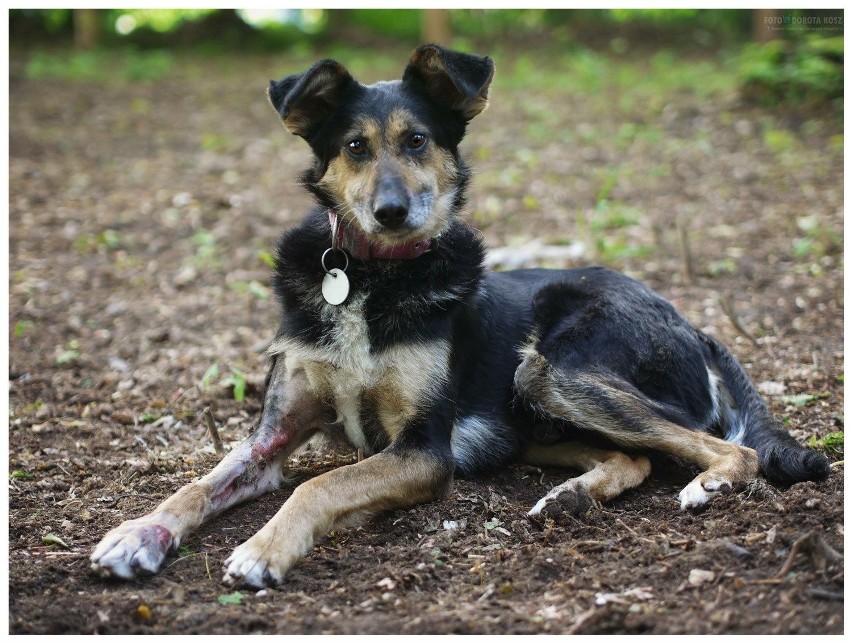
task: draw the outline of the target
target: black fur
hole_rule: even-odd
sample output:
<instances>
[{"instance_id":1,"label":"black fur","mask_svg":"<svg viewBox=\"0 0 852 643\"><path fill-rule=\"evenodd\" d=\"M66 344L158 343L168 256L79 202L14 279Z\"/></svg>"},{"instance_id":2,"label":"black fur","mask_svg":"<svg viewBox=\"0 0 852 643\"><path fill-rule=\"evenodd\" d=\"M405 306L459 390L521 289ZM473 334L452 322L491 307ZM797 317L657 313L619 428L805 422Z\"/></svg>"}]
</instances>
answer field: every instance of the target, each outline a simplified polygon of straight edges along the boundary
<instances>
[{"instance_id":1,"label":"black fur","mask_svg":"<svg viewBox=\"0 0 852 643\"><path fill-rule=\"evenodd\" d=\"M828 476L828 463L822 455L802 449L773 419L742 368L722 345L692 328L670 304L638 282L603 267L560 271L536 270L488 273L482 269L484 250L478 233L456 218L442 234L431 251L414 259L398 261L349 259L350 296L342 306L365 294L364 310L370 353L379 354L398 344L417 345L444 339L451 346L449 370L439 394L427 402L394 441L383 432L376 410L366 403L361 405L361 423L375 449L426 448L448 461L460 473L471 474L510 462L533 436L538 402L512 386L522 347L536 336L536 350L571 383L574 374L594 375L607 385L603 388L588 384L584 394L596 397L602 410L618 420L620 429L640 433L647 430L647 422L632 416L606 391L628 393L646 413L689 429L737 440L757 451L762 474L779 485ZM314 164L302 178L320 205L300 225L286 232L279 242L274 283L284 311L278 336L319 347L330 346L336 317L319 295L324 272L319 259L332 242L327 210L341 205L319 182L346 142L342 139L356 116L366 114L381 122L395 108L403 108L427 125L430 143L448 151L455 163L455 212L461 207L469 173L457 150L472 112L483 108L493 70L491 60L428 47L417 51L400 82L361 86L337 63L323 60L306 73L270 83L269 98L286 122L297 112L298 131L315 152ZM564 438L583 437L583 424L558 423ZM720 373L721 393L715 397L707 370ZM332 265L343 268L342 256L332 253Z\"/></svg>"}]
</instances>

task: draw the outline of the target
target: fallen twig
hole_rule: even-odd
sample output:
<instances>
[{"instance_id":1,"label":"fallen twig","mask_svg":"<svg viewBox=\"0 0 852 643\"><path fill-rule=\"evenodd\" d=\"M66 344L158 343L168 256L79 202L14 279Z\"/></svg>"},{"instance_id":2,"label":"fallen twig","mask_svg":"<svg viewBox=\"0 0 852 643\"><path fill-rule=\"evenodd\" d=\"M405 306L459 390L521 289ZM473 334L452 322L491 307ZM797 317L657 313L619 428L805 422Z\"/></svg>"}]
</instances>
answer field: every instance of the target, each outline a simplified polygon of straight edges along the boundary
<instances>
[{"instance_id":1,"label":"fallen twig","mask_svg":"<svg viewBox=\"0 0 852 643\"><path fill-rule=\"evenodd\" d=\"M593 607L580 614L574 623L565 633L569 635L574 635L579 633L583 626L601 619L606 614L610 612L610 609L606 605L601 607Z\"/></svg>"},{"instance_id":2,"label":"fallen twig","mask_svg":"<svg viewBox=\"0 0 852 643\"><path fill-rule=\"evenodd\" d=\"M749 585L777 585L781 584L785 582L785 578L770 578L766 579L743 579L742 582Z\"/></svg>"},{"instance_id":3,"label":"fallen twig","mask_svg":"<svg viewBox=\"0 0 852 643\"><path fill-rule=\"evenodd\" d=\"M212 413L209 407L205 407L203 413L215 452L220 455L224 454L224 447Z\"/></svg>"},{"instance_id":4,"label":"fallen twig","mask_svg":"<svg viewBox=\"0 0 852 643\"><path fill-rule=\"evenodd\" d=\"M690 285L694 283L694 273L692 255L689 243L688 230L683 218L678 217L676 223L679 235L679 242L682 265L683 278L685 284Z\"/></svg>"},{"instance_id":5,"label":"fallen twig","mask_svg":"<svg viewBox=\"0 0 852 643\"><path fill-rule=\"evenodd\" d=\"M844 599L844 593L840 592L832 591L820 588L812 588L807 591L814 598L826 600L833 600L842 602Z\"/></svg>"},{"instance_id":6,"label":"fallen twig","mask_svg":"<svg viewBox=\"0 0 852 643\"><path fill-rule=\"evenodd\" d=\"M727 295L720 298L720 306L736 329L756 346L760 347L761 346L757 339L746 329L739 319L735 311L732 295Z\"/></svg>"},{"instance_id":7,"label":"fallen twig","mask_svg":"<svg viewBox=\"0 0 852 643\"><path fill-rule=\"evenodd\" d=\"M793 565L797 555L802 552L809 554L810 557L816 568L821 571L825 569L826 565L830 562L841 560L844 557L828 545L820 535L812 531L796 540L793 544L787 558L780 571L776 574L776 578L782 578L789 572Z\"/></svg>"}]
</instances>

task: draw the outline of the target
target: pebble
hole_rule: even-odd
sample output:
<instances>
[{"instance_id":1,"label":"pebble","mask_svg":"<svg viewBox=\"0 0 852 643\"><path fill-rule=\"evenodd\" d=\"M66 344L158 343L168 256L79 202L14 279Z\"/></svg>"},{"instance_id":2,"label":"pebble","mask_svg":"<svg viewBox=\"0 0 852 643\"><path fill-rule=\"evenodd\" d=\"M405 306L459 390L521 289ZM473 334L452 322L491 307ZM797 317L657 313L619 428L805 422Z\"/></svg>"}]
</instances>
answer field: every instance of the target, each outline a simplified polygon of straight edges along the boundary
<instances>
[{"instance_id":1,"label":"pebble","mask_svg":"<svg viewBox=\"0 0 852 643\"><path fill-rule=\"evenodd\" d=\"M716 574L711 571L699 569L692 569L689 573L688 580L689 584L695 586L699 586L706 583L712 582L716 578Z\"/></svg>"},{"instance_id":2,"label":"pebble","mask_svg":"<svg viewBox=\"0 0 852 643\"><path fill-rule=\"evenodd\" d=\"M123 425L130 425L134 424L134 416L130 413L126 411L116 411L111 415L111 419L116 422Z\"/></svg>"}]
</instances>

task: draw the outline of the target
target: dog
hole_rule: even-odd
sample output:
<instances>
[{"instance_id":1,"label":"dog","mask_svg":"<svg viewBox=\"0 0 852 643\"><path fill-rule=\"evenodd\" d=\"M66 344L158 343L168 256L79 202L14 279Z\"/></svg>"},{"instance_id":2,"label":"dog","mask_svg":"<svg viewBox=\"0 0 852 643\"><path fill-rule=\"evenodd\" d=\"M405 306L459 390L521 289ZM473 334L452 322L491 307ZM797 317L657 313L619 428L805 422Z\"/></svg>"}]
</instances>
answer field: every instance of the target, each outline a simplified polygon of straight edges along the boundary
<instances>
[{"instance_id":1,"label":"dog","mask_svg":"<svg viewBox=\"0 0 852 643\"><path fill-rule=\"evenodd\" d=\"M202 522L236 504L280 487L292 452L317 433L344 439L366 457L301 483L265 527L235 549L224 565L224 582L259 587L281 584L287 571L329 530L383 510L408 507L446 497L455 474L470 476L514 462L579 469L581 474L552 489L529 512L534 517L553 509L578 514L643 482L651 470L647 452L658 450L694 462L702 472L679 493L681 509L694 510L760 474L779 486L829 476L826 457L801 447L773 418L740 364L719 342L693 328L669 303L637 281L605 268L485 272L481 236L459 218L470 173L458 150L469 122L486 108L495 67L492 59L425 44L413 53L400 80L363 86L338 61L322 60L303 73L270 82L267 95L289 132L305 139L314 153L313 163L301 179L319 204L299 225L283 234L278 245L274 285L282 306L281 324L268 352L271 360L259 423L252 435L229 453L209 474L183 487L146 516L125 522L107 534L91 555L91 568L102 576L128 578L159 571L169 551ZM614 448L592 446L591 436L604 437Z\"/></svg>"}]
</instances>

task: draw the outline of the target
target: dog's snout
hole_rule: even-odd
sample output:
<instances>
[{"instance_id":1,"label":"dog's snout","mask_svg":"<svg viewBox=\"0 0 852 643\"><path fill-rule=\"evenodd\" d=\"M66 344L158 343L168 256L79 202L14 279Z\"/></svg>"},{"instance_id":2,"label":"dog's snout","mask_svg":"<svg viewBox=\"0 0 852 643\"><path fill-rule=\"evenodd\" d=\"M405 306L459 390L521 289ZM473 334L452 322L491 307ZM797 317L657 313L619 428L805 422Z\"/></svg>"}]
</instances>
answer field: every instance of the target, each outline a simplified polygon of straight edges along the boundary
<instances>
[{"instance_id":1,"label":"dog's snout","mask_svg":"<svg viewBox=\"0 0 852 643\"><path fill-rule=\"evenodd\" d=\"M398 202L384 204L376 209L374 213L375 218L384 226L388 228L397 228L406 220L408 213L408 209L406 205Z\"/></svg>"},{"instance_id":2,"label":"dog's snout","mask_svg":"<svg viewBox=\"0 0 852 643\"><path fill-rule=\"evenodd\" d=\"M401 226L407 218L409 210L409 199L403 183L396 176L380 179L374 203L373 214L377 221L387 228L395 229Z\"/></svg>"}]
</instances>

